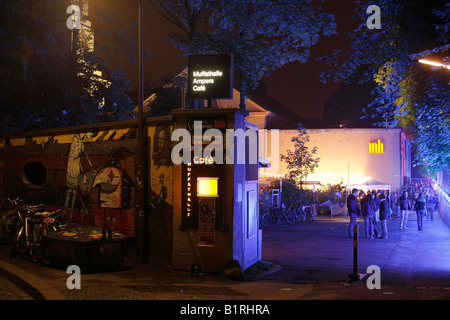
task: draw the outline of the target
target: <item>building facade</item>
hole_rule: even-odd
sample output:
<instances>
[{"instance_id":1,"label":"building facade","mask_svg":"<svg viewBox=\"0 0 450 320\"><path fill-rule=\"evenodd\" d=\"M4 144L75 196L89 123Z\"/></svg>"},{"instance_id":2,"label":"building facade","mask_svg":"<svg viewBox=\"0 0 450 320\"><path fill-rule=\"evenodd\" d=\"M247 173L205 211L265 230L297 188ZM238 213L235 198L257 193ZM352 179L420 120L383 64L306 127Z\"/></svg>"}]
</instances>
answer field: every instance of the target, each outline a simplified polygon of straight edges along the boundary
<instances>
[{"instance_id":1,"label":"building facade","mask_svg":"<svg viewBox=\"0 0 450 320\"><path fill-rule=\"evenodd\" d=\"M258 225L258 165L245 163L216 163L197 161L192 154L189 161L177 164L172 161L171 151L179 142L171 139L175 129L186 129L190 132L194 121L202 121L202 131L212 128L224 134L227 129L257 130L256 126L244 120L246 115L235 109L174 109L172 115L146 119L148 190L144 197L148 210L144 212L137 207L139 181L137 158L138 145L137 134L138 124L135 120L6 134L0 135L0 200L19 196L28 204L42 203L48 206L63 208L67 214L72 214L75 223L102 228L110 228L133 239L137 252L147 252L149 262L180 269L189 269L196 263L200 269L207 272L219 272L232 260L237 261L243 270L261 259L261 232ZM249 149L248 141L236 139L233 148L235 153ZM210 187L212 181L216 188L202 189L205 185ZM201 143L202 150L208 146L209 142ZM189 135L189 148L192 143Z\"/></svg>"},{"instance_id":2,"label":"building facade","mask_svg":"<svg viewBox=\"0 0 450 320\"><path fill-rule=\"evenodd\" d=\"M362 185L371 179L390 186L390 190L397 190L402 187L405 181L409 181L411 177L411 144L401 129L370 128L354 129L306 129L309 139L306 145L310 149L317 147L316 157L321 158L314 172L307 177L307 181L314 181L321 185L333 184L354 185ZM271 179L284 177L287 173L286 163L278 159L280 154L286 155L288 150L294 150L294 145L291 140L297 134L297 130L260 130L260 157L269 161L272 167L260 169L260 183L264 184Z\"/></svg>"}]
</instances>

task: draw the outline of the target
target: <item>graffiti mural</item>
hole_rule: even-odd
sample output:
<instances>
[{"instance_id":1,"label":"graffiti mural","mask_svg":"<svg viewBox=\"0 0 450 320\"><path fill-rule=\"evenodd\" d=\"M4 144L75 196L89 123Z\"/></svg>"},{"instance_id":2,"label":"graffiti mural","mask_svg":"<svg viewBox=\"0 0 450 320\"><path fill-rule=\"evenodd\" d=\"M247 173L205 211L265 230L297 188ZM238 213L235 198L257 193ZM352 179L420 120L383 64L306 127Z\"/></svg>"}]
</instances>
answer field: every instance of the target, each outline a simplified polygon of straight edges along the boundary
<instances>
[{"instance_id":1,"label":"graffiti mural","mask_svg":"<svg viewBox=\"0 0 450 320\"><path fill-rule=\"evenodd\" d=\"M153 143L153 149L152 158L158 169L161 166L172 166L171 155L172 146L171 143L171 134L169 126L157 126L155 132Z\"/></svg>"},{"instance_id":2,"label":"graffiti mural","mask_svg":"<svg viewBox=\"0 0 450 320\"><path fill-rule=\"evenodd\" d=\"M103 168L99 171L95 177L93 184L93 188L100 185L100 199L99 206L102 208L115 208L120 209L122 205L122 172L119 168L115 167L108 166Z\"/></svg>"},{"instance_id":3,"label":"graffiti mural","mask_svg":"<svg viewBox=\"0 0 450 320\"><path fill-rule=\"evenodd\" d=\"M153 195L151 203L150 202L151 213L153 217L159 220L159 228L165 228L166 224L167 217L164 216L167 196L167 189L165 185L164 184L164 173L161 173L159 177L160 189L159 193Z\"/></svg>"},{"instance_id":4,"label":"graffiti mural","mask_svg":"<svg viewBox=\"0 0 450 320\"><path fill-rule=\"evenodd\" d=\"M85 130L80 130L69 132L64 130L50 133L42 131L37 131L28 135L7 136L0 138L0 155L15 155L5 163L6 171L2 169L3 187L0 191L2 195L19 196L31 202L38 202L60 207L71 222L92 225L103 225L105 213L107 222L113 225L116 230L132 235L134 231L134 184L135 168L134 151L136 147L136 126L126 126L111 128L101 126ZM42 175L37 179L30 179L36 175L34 168L38 165L42 168Z\"/></svg>"},{"instance_id":5,"label":"graffiti mural","mask_svg":"<svg viewBox=\"0 0 450 320\"><path fill-rule=\"evenodd\" d=\"M117 206L114 208L131 209L134 205L133 193L134 187L134 183L126 168L130 166L133 168L135 167L135 160L132 153L125 148L120 147L111 151L111 152L108 158L108 162L105 168L108 173L108 181L102 185L103 189L103 195L100 191L100 202L105 201L113 201L108 205L112 205L111 208ZM105 180L100 177L100 171L97 175L99 179ZM120 177L120 181L116 180ZM132 162L129 164L126 162ZM114 198L115 200L108 198Z\"/></svg>"},{"instance_id":6,"label":"graffiti mural","mask_svg":"<svg viewBox=\"0 0 450 320\"><path fill-rule=\"evenodd\" d=\"M119 147L110 152L106 165L98 170L93 180L91 197L93 197L99 212L103 212L103 222L97 219L98 223L102 223L104 228L106 228L107 222L111 225L122 228L129 216L122 214L125 212L132 215L132 211L128 210L134 208L134 184L133 180L126 170L130 168L134 170L135 164L135 160L132 153L124 147Z\"/></svg>"},{"instance_id":7,"label":"graffiti mural","mask_svg":"<svg viewBox=\"0 0 450 320\"><path fill-rule=\"evenodd\" d=\"M135 236L136 198L136 180L137 168L135 154L138 149L137 134L137 124L131 121L126 123L116 123L36 131L0 136L0 183L0 198L19 196L29 204L40 203L61 209L70 218L72 223L109 229L130 236ZM171 151L171 121L159 121L148 126L149 165L148 169L150 186L148 192L150 253L153 261L169 261L171 255L173 208L173 193ZM41 168L42 173L35 180L36 172L35 168Z\"/></svg>"},{"instance_id":8,"label":"graffiti mural","mask_svg":"<svg viewBox=\"0 0 450 320\"><path fill-rule=\"evenodd\" d=\"M80 191L84 191L85 194L90 191L90 179L95 171L87 155L83 140L92 141L93 133L89 132L87 133L77 133L73 136L68 157L66 177L66 196L64 206L64 214L65 214L70 202L70 219L71 221L76 197L81 185L82 186ZM84 154L91 167L89 173L83 173L83 168L81 162L81 158ZM80 194L79 198L83 204L85 210L85 204Z\"/></svg>"}]
</instances>

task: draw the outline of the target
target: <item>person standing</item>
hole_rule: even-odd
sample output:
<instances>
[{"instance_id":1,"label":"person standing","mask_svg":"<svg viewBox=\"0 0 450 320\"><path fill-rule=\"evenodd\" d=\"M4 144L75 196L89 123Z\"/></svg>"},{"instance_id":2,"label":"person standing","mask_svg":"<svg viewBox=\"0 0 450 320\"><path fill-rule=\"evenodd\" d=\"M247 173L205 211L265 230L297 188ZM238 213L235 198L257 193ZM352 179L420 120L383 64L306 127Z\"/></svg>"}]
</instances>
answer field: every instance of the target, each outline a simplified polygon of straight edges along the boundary
<instances>
[{"instance_id":1,"label":"person standing","mask_svg":"<svg viewBox=\"0 0 450 320\"><path fill-rule=\"evenodd\" d=\"M352 189L352 194L348 196L347 201L347 207L348 213L350 217L350 221L348 229L348 233L349 237L354 237L354 227L356 224L357 216L361 213L360 209L357 204L356 196L358 192L359 191L356 188Z\"/></svg>"},{"instance_id":2,"label":"person standing","mask_svg":"<svg viewBox=\"0 0 450 320\"><path fill-rule=\"evenodd\" d=\"M434 198L433 191L430 189L429 189L426 196L426 202L425 206L426 206L427 219L433 221L434 205Z\"/></svg>"},{"instance_id":3,"label":"person standing","mask_svg":"<svg viewBox=\"0 0 450 320\"><path fill-rule=\"evenodd\" d=\"M419 231L423 231L423 218L425 214L425 197L423 193L421 192L418 197L415 204L415 208L417 216L417 221L418 229Z\"/></svg>"},{"instance_id":4,"label":"person standing","mask_svg":"<svg viewBox=\"0 0 450 320\"><path fill-rule=\"evenodd\" d=\"M400 219L401 215L400 206L400 200L401 194L400 190L397 190L395 193L395 217L396 219Z\"/></svg>"},{"instance_id":5,"label":"person standing","mask_svg":"<svg viewBox=\"0 0 450 320\"><path fill-rule=\"evenodd\" d=\"M381 193L379 197L380 199L380 213L379 211L382 231L382 235L381 238L383 239L387 239L388 237L387 223L388 215L389 204L387 199L385 195Z\"/></svg>"},{"instance_id":6,"label":"person standing","mask_svg":"<svg viewBox=\"0 0 450 320\"><path fill-rule=\"evenodd\" d=\"M373 222L374 234L376 238L381 237L381 235L378 231L376 226L378 221L380 220L379 217L380 202L381 202L377 195L377 193L374 189L372 192L372 197L374 201L374 207L375 205L374 212L374 217Z\"/></svg>"},{"instance_id":7,"label":"person standing","mask_svg":"<svg viewBox=\"0 0 450 320\"><path fill-rule=\"evenodd\" d=\"M374 239L374 230L375 208L375 203L371 194L368 192L364 200L363 209L363 213L365 221L365 229L366 239Z\"/></svg>"},{"instance_id":8,"label":"person standing","mask_svg":"<svg viewBox=\"0 0 450 320\"><path fill-rule=\"evenodd\" d=\"M408 192L405 190L399 200L400 200L400 230L405 229L407 229L407 221L409 212L411 209L411 204L410 200L408 196Z\"/></svg>"}]
</instances>

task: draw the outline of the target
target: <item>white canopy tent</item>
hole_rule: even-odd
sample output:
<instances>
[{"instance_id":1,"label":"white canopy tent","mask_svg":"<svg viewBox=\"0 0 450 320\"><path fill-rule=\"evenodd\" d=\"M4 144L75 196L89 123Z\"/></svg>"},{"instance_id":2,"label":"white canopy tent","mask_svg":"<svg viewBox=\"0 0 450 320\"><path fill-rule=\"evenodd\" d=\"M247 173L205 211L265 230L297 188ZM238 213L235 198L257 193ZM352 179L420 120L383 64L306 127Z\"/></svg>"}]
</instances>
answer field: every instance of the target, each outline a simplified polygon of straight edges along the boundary
<instances>
[{"instance_id":1,"label":"white canopy tent","mask_svg":"<svg viewBox=\"0 0 450 320\"><path fill-rule=\"evenodd\" d=\"M374 178L370 177L366 177L365 181L363 183L359 184L350 184L346 186L346 190L347 189L349 193L354 188L365 191L370 190L388 190L390 194L390 184L384 183Z\"/></svg>"},{"instance_id":2,"label":"white canopy tent","mask_svg":"<svg viewBox=\"0 0 450 320\"><path fill-rule=\"evenodd\" d=\"M391 194L390 189L390 184L384 183L378 180L371 177L366 177L366 178L363 183L359 184L350 184L346 186L347 194L348 195L350 194L353 188L367 192L369 190L388 190L390 195ZM345 213L344 215L346 218L347 214L347 208L345 205Z\"/></svg>"}]
</instances>

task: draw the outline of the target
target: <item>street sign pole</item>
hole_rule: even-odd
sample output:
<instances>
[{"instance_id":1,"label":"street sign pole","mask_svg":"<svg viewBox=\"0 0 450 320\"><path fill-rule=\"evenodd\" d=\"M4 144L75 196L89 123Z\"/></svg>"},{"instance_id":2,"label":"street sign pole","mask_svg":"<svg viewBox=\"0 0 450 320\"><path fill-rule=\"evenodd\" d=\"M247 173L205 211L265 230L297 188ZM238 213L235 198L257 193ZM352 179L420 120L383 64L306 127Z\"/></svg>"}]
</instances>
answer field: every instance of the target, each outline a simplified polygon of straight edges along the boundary
<instances>
[{"instance_id":1,"label":"street sign pole","mask_svg":"<svg viewBox=\"0 0 450 320\"><path fill-rule=\"evenodd\" d=\"M136 213L135 220L135 230L137 250L137 262L143 264L148 263L148 192L148 185L147 142L147 138L144 114L144 87L143 74L144 76L143 63L143 13L142 0L138 0L138 9L139 13L138 24L138 74L138 134L137 171L137 190L138 192Z\"/></svg>"},{"instance_id":2,"label":"street sign pole","mask_svg":"<svg viewBox=\"0 0 450 320\"><path fill-rule=\"evenodd\" d=\"M353 255L353 274L350 274L349 276L349 280L352 281L360 281L360 278L357 272L357 258L358 252L357 254L358 244L358 225L355 224L354 227L354 234L353 232L354 238L354 243L353 248L354 246Z\"/></svg>"}]
</instances>

